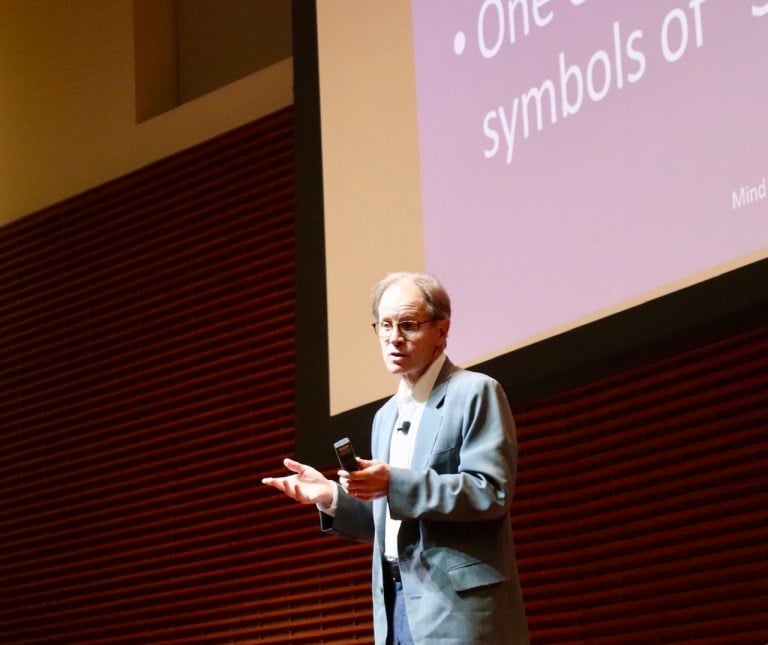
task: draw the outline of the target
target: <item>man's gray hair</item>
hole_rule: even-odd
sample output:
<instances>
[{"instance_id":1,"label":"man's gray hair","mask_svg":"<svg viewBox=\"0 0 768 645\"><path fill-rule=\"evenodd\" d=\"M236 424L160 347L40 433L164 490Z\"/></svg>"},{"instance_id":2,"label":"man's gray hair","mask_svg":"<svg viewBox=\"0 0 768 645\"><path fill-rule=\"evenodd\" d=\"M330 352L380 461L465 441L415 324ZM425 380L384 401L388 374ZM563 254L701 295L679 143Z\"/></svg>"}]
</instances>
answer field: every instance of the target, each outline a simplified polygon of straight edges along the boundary
<instances>
[{"instance_id":1,"label":"man's gray hair","mask_svg":"<svg viewBox=\"0 0 768 645\"><path fill-rule=\"evenodd\" d=\"M378 309L382 295L391 285L402 280L410 280L423 294L428 316L433 320L451 319L451 307L449 295L440 282L432 274L415 272L394 272L388 274L374 286L372 293L372 311L374 319L378 320Z\"/></svg>"}]
</instances>

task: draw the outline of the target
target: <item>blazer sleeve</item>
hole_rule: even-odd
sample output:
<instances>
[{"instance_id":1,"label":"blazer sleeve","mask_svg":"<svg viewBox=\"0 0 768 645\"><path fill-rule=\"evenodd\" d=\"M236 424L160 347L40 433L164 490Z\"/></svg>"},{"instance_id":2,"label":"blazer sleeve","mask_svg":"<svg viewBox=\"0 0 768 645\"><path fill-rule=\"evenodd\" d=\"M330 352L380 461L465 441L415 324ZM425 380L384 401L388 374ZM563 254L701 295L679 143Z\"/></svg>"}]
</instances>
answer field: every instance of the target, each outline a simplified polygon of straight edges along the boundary
<instances>
[{"instance_id":1,"label":"blazer sleeve","mask_svg":"<svg viewBox=\"0 0 768 645\"><path fill-rule=\"evenodd\" d=\"M320 523L322 531L339 535L361 542L374 542L374 526L372 510L372 503L359 501L351 497L338 485L338 503L334 516L320 510Z\"/></svg>"}]
</instances>

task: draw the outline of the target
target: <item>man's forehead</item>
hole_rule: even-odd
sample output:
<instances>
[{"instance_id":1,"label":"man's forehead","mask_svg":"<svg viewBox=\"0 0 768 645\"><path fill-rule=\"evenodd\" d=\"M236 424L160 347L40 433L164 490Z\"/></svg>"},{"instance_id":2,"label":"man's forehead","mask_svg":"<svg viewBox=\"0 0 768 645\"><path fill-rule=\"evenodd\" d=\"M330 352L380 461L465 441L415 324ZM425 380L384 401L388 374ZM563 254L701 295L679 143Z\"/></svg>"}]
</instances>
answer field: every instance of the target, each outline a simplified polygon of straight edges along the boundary
<instances>
[{"instance_id":1,"label":"man's forehead","mask_svg":"<svg viewBox=\"0 0 768 645\"><path fill-rule=\"evenodd\" d=\"M412 282L408 280L402 280L389 286L384 292L379 303L379 310L413 309L416 310L425 307L425 303L423 295L416 285Z\"/></svg>"}]
</instances>

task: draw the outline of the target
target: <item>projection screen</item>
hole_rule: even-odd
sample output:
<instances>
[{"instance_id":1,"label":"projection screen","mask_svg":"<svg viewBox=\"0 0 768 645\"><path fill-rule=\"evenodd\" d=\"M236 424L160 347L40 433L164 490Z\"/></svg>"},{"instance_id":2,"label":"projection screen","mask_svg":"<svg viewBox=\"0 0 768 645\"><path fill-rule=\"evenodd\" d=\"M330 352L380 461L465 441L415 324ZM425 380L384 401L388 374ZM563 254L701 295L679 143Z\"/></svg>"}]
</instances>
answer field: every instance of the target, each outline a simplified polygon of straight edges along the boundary
<instances>
[{"instance_id":1,"label":"projection screen","mask_svg":"<svg viewBox=\"0 0 768 645\"><path fill-rule=\"evenodd\" d=\"M322 250L308 254L303 270L323 273L323 298L299 322L323 316L321 346L323 379L314 374L311 400L299 397L316 423L329 419L333 436L349 429L333 420L353 419L355 433L375 402L395 391L396 383L380 363L378 342L370 328L369 291L374 281L392 270L425 270L439 276L453 298L454 308L448 351L455 363L483 368L501 379L513 400L553 388L559 377L639 346L757 307L765 301L763 284L768 246L768 130L764 114L768 99L768 1L657 0L653 2L581 0L425 0L378 2L371 0L321 0L316 6L318 161L302 167L320 175L322 199L311 210L322 213Z\"/></svg>"}]
</instances>

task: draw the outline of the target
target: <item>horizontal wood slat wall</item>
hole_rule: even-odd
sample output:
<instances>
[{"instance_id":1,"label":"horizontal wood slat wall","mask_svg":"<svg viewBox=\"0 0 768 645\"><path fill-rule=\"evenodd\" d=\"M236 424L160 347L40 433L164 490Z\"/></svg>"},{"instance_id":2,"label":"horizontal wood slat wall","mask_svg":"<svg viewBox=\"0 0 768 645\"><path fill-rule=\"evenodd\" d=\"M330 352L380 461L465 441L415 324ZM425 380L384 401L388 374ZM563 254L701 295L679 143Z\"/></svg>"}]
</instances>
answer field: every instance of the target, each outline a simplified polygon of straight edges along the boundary
<instances>
[{"instance_id":1,"label":"horizontal wood slat wall","mask_svg":"<svg viewBox=\"0 0 768 645\"><path fill-rule=\"evenodd\" d=\"M287 109L0 229L0 643L69 644L371 643L369 549L319 533L313 511L291 503L259 483L293 450L295 296L293 110ZM519 428L520 472L512 516L533 643L616 644L634 643L761 644L768 642L767 444L768 324L515 410Z\"/></svg>"},{"instance_id":2,"label":"horizontal wood slat wall","mask_svg":"<svg viewBox=\"0 0 768 645\"><path fill-rule=\"evenodd\" d=\"M768 326L762 326L565 393L516 411L521 454L517 496L512 516L529 619L536 643L626 644L631 643L762 644L768 642L768 477Z\"/></svg>"},{"instance_id":3,"label":"horizontal wood slat wall","mask_svg":"<svg viewBox=\"0 0 768 645\"><path fill-rule=\"evenodd\" d=\"M292 109L287 109L0 229L0 553L0 642L25 644L298 643L341 642L356 629L371 640L368 549L321 535L307 510L295 507L259 483L262 476L279 471L281 458L293 451L295 260L295 171Z\"/></svg>"}]
</instances>

